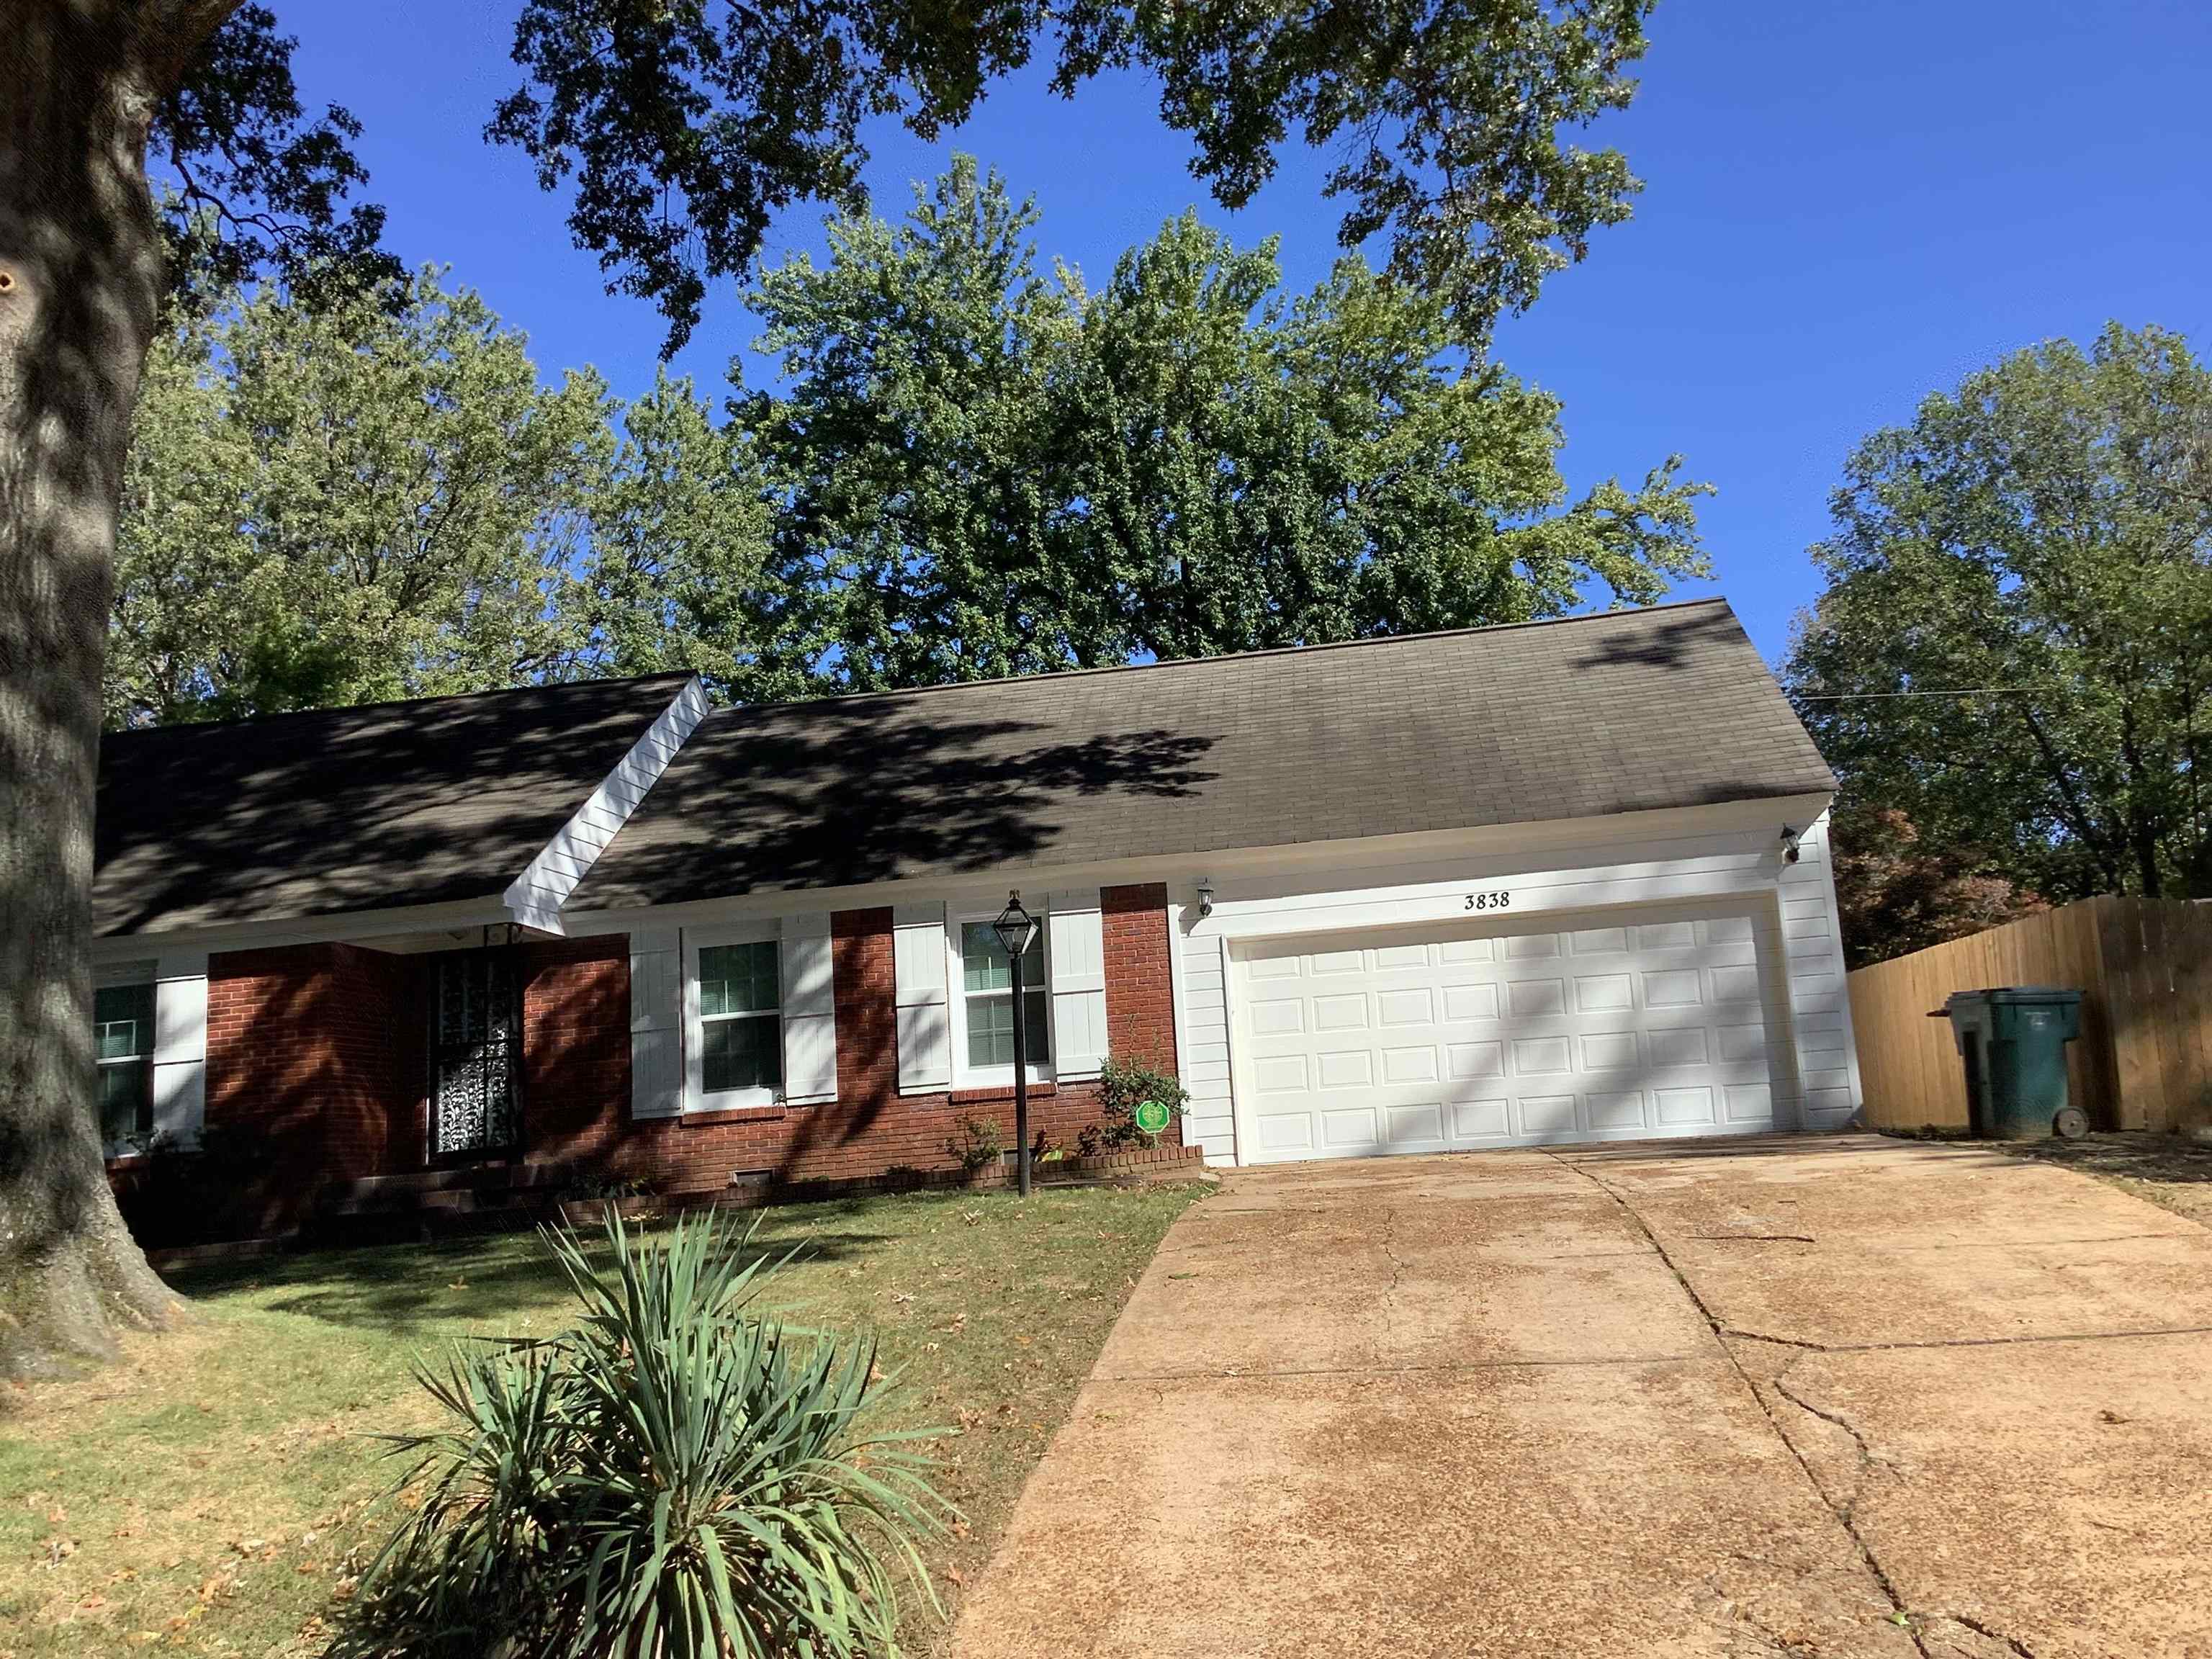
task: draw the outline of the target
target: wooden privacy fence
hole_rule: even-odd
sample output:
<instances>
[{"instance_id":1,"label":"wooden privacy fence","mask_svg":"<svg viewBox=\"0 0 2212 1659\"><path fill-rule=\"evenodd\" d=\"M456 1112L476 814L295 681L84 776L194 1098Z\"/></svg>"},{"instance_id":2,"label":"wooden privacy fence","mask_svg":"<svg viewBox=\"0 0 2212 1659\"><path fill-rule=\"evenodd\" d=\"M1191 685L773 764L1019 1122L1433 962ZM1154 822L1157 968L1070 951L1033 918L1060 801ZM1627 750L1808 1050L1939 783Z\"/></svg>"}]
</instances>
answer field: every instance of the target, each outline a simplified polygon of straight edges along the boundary
<instances>
[{"instance_id":1,"label":"wooden privacy fence","mask_svg":"<svg viewBox=\"0 0 2212 1659\"><path fill-rule=\"evenodd\" d=\"M2212 904L2106 895L1854 971L1847 980L1868 1125L1877 1128L1966 1127L1968 1121L1962 1066L1947 1021L1927 1018L1954 991L2011 985L2066 986L2084 991L2081 1036L2068 1051L2070 1096L2099 1129L2193 1130L2212 1126Z\"/></svg>"}]
</instances>

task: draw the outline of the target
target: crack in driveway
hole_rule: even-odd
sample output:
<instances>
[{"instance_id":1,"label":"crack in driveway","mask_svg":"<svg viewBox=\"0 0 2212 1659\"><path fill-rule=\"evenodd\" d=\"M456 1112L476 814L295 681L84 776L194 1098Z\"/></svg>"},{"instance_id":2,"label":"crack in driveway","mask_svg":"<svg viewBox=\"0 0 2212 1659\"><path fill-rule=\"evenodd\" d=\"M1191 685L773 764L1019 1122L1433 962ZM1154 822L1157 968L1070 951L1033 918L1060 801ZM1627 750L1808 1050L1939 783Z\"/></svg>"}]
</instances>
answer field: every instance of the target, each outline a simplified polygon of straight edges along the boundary
<instances>
[{"instance_id":1,"label":"crack in driveway","mask_svg":"<svg viewBox=\"0 0 2212 1659\"><path fill-rule=\"evenodd\" d=\"M1576 1161L1547 1152L1559 1164L1589 1181L1609 1197L1632 1222L1711 1329L1716 1342L1819 1500L1833 1516L1851 1542L1862 1563L1923 1659L1936 1659L1928 1648L1921 1627L1913 1623L1905 1601L1872 1546L1858 1527L1851 1504L1839 1506L1831 1498L1805 1456L1782 1426L1766 1397L1725 1339L1725 1328L1639 1212L1616 1188ZM1853 1430L1863 1454L1865 1444Z\"/></svg>"}]
</instances>

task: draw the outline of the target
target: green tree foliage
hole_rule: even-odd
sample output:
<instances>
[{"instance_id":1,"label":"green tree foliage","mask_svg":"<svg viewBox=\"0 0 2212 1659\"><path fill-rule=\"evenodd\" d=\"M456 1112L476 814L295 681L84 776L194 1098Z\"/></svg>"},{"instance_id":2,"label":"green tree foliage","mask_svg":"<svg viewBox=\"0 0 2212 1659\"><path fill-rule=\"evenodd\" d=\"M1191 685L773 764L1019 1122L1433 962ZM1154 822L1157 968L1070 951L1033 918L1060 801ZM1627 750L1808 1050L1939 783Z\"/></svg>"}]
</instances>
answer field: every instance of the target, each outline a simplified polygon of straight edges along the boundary
<instances>
[{"instance_id":1,"label":"green tree foliage","mask_svg":"<svg viewBox=\"0 0 2212 1659\"><path fill-rule=\"evenodd\" d=\"M526 0L513 52L525 82L497 107L489 134L531 155L548 190L574 184L569 223L579 246L599 252L615 290L654 297L670 320L672 349L689 337L709 279L744 271L775 211L804 198L859 205L865 119L896 115L927 141L968 118L992 82L1049 52L1055 91L1068 96L1100 71L1137 69L1158 78L1162 119L1194 139L1193 169L1225 207L1242 207L1267 182L1291 131L1337 156L1323 188L1346 204L1339 235L1347 247L1386 237L1393 273L1441 299L1462 341L1480 339L1500 309L1527 307L1548 274L1583 256L1592 228L1626 219L1638 185L1619 152L1563 143L1561 134L1629 104L1651 0L1492 0L1471 7L1395 0L1310 8L1255 7L1220 0L1162 6L1109 0L1015 0L970 9L823 0Z\"/></svg>"},{"instance_id":2,"label":"green tree foliage","mask_svg":"<svg viewBox=\"0 0 2212 1659\"><path fill-rule=\"evenodd\" d=\"M1869 811L1898 811L1916 828L1919 848L2062 902L2100 892L2212 895L2212 811L2199 760L2212 671L2212 379L2176 335L2113 325L2087 350L2060 340L2013 355L1923 404L1911 426L1875 433L1855 451L1832 506L1835 532L1813 550L1829 586L1801 622L1784 672L1790 690L1852 801Z\"/></svg>"},{"instance_id":3,"label":"green tree foliage","mask_svg":"<svg viewBox=\"0 0 2212 1659\"><path fill-rule=\"evenodd\" d=\"M772 690L879 688L1528 618L1568 610L1594 585L1638 602L1705 568L1694 537L1694 485L1668 460L1633 490L1613 481L1571 502L1557 468L1559 404L1492 364L1468 367L1441 306L1348 258L1312 294L1285 299L1272 244L1241 251L1187 214L1127 255L1095 293L1065 267L1046 277L1028 238L1035 211L963 157L896 227L863 212L832 222L826 263L802 256L764 274L754 301L789 390L750 400L744 415L780 503L770 588L774 642L761 683Z\"/></svg>"},{"instance_id":4,"label":"green tree foliage","mask_svg":"<svg viewBox=\"0 0 2212 1659\"><path fill-rule=\"evenodd\" d=\"M340 289L390 283L404 275L397 260L379 246L386 216L380 205L349 199L368 175L351 149L362 127L348 110L333 103L314 116L301 105L290 65L295 39L278 33L275 16L262 4L246 4L229 13L159 106L148 140L149 165L160 185L171 296L204 308L254 276L270 274L296 289Z\"/></svg>"},{"instance_id":5,"label":"green tree foliage","mask_svg":"<svg viewBox=\"0 0 2212 1659\"><path fill-rule=\"evenodd\" d=\"M580 507L588 551L559 605L572 623L573 672L626 675L677 670L695 671L724 689L750 688L758 682L757 635L767 608L759 586L769 539L770 507L744 432L732 424L718 423L690 381L660 375L649 392L620 409L611 462L596 475Z\"/></svg>"},{"instance_id":6,"label":"green tree foliage","mask_svg":"<svg viewBox=\"0 0 2212 1659\"><path fill-rule=\"evenodd\" d=\"M139 408L119 532L106 699L110 722L208 717L472 690L559 673L580 645L562 604L577 547L581 502L604 469L608 440L605 389L587 373L543 390L521 336L501 327L480 299L422 272L397 297L370 291L311 307L273 289L205 322L188 321L157 343Z\"/></svg>"},{"instance_id":7,"label":"green tree foliage","mask_svg":"<svg viewBox=\"0 0 2212 1659\"><path fill-rule=\"evenodd\" d=\"M349 289L311 305L276 287L203 315L184 312L150 356L129 464L105 684L110 725L197 719L501 687L533 680L690 668L726 684L747 675L769 510L739 434L714 422L688 382L666 379L624 407L586 370L543 387L523 335L503 327L478 296L426 271L398 289Z\"/></svg>"}]
</instances>

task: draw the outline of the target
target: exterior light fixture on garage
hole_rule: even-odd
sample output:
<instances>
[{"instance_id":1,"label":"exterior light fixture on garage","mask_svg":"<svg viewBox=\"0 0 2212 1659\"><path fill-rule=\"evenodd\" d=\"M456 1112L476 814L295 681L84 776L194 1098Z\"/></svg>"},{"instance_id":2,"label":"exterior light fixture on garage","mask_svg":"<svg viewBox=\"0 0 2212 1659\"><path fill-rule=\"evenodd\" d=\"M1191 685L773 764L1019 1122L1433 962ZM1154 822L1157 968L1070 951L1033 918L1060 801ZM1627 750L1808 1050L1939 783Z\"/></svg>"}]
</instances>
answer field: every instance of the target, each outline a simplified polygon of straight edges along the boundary
<instances>
[{"instance_id":1,"label":"exterior light fixture on garage","mask_svg":"<svg viewBox=\"0 0 2212 1659\"><path fill-rule=\"evenodd\" d=\"M1210 917L1214 908L1215 890L1210 879L1203 878L1198 883L1197 891L1199 914L1201 920Z\"/></svg>"},{"instance_id":2,"label":"exterior light fixture on garage","mask_svg":"<svg viewBox=\"0 0 2212 1659\"><path fill-rule=\"evenodd\" d=\"M1023 907L1018 890L1011 892L1008 903L992 926L1010 963L1012 1010L1013 1069L1018 1156L1018 1191L1024 1199L1030 1195L1031 1188L1031 1148L1028 1123L1027 1063L1023 975L1024 957L1039 931L1036 919Z\"/></svg>"}]
</instances>

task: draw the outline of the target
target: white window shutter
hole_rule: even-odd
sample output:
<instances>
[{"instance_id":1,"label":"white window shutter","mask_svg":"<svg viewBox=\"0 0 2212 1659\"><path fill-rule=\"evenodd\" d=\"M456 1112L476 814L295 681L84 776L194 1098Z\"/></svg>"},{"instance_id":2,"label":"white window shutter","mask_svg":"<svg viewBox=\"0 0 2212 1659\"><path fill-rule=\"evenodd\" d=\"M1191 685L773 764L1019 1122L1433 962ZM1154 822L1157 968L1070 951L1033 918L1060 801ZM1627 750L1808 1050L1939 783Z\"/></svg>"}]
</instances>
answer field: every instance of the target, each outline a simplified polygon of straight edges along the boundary
<instances>
[{"instance_id":1,"label":"white window shutter","mask_svg":"<svg viewBox=\"0 0 2212 1659\"><path fill-rule=\"evenodd\" d=\"M781 1008L785 1096L789 1105L806 1105L836 1101L837 1091L834 974L830 913L823 912L787 916L781 922Z\"/></svg>"},{"instance_id":2,"label":"white window shutter","mask_svg":"<svg viewBox=\"0 0 2212 1659\"><path fill-rule=\"evenodd\" d=\"M205 952L164 954L155 969L155 1033L152 1060L155 1136L181 1146L198 1146L204 1128L206 1076L206 1023L208 996L208 957Z\"/></svg>"},{"instance_id":3,"label":"white window shutter","mask_svg":"<svg viewBox=\"0 0 2212 1659\"><path fill-rule=\"evenodd\" d=\"M681 939L678 929L662 928L635 931L629 935L631 1013L632 1116L636 1119L675 1116L682 1111L684 1073Z\"/></svg>"},{"instance_id":4,"label":"white window shutter","mask_svg":"<svg viewBox=\"0 0 2212 1659\"><path fill-rule=\"evenodd\" d=\"M1051 894L1046 924L1055 1079L1065 1082L1097 1076L1109 1048L1100 892L1095 888Z\"/></svg>"},{"instance_id":5,"label":"white window shutter","mask_svg":"<svg viewBox=\"0 0 2212 1659\"><path fill-rule=\"evenodd\" d=\"M947 1089L951 1081L945 907L941 904L897 907L894 912L895 994L900 1091L907 1093Z\"/></svg>"}]
</instances>

